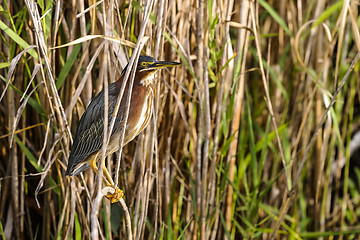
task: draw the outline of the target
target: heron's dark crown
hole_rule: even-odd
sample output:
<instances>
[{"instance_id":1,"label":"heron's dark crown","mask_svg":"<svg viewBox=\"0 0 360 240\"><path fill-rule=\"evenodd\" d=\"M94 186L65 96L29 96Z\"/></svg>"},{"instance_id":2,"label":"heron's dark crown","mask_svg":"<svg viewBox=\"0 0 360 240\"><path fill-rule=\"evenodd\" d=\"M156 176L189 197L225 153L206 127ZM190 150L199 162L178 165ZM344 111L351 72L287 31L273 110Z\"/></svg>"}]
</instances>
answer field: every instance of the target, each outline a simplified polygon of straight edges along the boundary
<instances>
[{"instance_id":1,"label":"heron's dark crown","mask_svg":"<svg viewBox=\"0 0 360 240\"><path fill-rule=\"evenodd\" d=\"M152 69L148 67L152 66L155 63L159 61L150 56L144 55L140 55L138 61L136 70L137 72L140 71L145 70L149 68L149 70L153 70ZM125 74L126 71L128 67L128 63L123 70L121 74L121 75Z\"/></svg>"}]
</instances>

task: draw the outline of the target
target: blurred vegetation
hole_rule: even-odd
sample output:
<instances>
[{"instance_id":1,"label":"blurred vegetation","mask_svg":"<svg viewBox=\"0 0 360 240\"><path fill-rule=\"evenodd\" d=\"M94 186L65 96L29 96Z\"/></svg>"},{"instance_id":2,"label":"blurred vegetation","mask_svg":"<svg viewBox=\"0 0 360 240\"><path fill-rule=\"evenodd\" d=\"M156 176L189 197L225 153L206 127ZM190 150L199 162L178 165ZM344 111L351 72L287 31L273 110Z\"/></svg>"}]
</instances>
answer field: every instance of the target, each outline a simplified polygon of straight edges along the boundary
<instances>
[{"instance_id":1,"label":"blurred vegetation","mask_svg":"<svg viewBox=\"0 0 360 240\"><path fill-rule=\"evenodd\" d=\"M355 64L360 45L358 1L281 1L240 1L236 0L198 1L183 0L97 1L2 1L0 5L0 233L2 239L128 239L123 209L119 204L111 205L105 197L98 208L94 207L98 188L95 174L88 170L81 176L69 178L64 176L74 131L84 110L96 93L117 79L133 53L135 44L141 39L146 41L142 52L160 60L179 61L183 66L158 73L155 113L151 123L143 133L124 148L121 160L119 186L125 191L124 199L129 210L133 237L138 239L356 239L360 233L360 97L359 64ZM105 161L109 170L114 171L116 155Z\"/></svg>"}]
</instances>

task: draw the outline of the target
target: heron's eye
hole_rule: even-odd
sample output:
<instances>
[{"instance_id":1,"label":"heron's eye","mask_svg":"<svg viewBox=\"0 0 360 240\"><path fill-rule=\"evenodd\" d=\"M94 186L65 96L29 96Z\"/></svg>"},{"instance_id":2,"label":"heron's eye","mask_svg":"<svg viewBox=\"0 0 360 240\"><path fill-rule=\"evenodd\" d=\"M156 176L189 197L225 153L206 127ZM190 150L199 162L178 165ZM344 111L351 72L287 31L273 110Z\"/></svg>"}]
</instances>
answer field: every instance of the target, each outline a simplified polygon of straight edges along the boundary
<instances>
[{"instance_id":1,"label":"heron's eye","mask_svg":"<svg viewBox=\"0 0 360 240\"><path fill-rule=\"evenodd\" d=\"M142 62L142 66L145 67L146 67L147 63L146 62Z\"/></svg>"}]
</instances>

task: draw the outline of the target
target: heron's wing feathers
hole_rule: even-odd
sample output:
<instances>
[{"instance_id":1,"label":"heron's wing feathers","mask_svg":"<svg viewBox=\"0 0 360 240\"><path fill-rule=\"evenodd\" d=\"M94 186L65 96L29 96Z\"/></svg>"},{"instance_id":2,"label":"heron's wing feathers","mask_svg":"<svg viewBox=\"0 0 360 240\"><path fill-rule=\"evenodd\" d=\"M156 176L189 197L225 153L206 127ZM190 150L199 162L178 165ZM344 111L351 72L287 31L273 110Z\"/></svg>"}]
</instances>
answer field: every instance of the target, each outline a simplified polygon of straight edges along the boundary
<instances>
[{"instance_id":1,"label":"heron's wing feathers","mask_svg":"<svg viewBox=\"0 0 360 240\"><path fill-rule=\"evenodd\" d=\"M72 175L74 172L77 174L81 172L81 171L74 171L75 169L80 167L80 165L85 164L85 160L93 154L101 150L103 144L104 124L104 91L101 91L92 101L87 108L80 120L75 136L74 141L69 159L68 168L66 174ZM108 124L110 125L112 115L116 104L117 96L115 85L110 83L109 87L109 91ZM118 116L116 120L115 125L119 123L121 116ZM82 172L88 167L88 163L86 168L81 168ZM112 133L114 133L115 127Z\"/></svg>"}]
</instances>

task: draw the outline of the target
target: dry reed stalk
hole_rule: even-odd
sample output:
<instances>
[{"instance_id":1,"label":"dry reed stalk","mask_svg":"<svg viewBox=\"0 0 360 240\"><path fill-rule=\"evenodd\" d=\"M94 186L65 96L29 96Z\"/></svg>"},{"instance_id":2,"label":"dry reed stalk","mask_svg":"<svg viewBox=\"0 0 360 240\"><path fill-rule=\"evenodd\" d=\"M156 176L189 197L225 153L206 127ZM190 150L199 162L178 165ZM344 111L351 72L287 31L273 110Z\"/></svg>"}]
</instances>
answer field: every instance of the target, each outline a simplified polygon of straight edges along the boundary
<instances>
[{"instance_id":1,"label":"dry reed stalk","mask_svg":"<svg viewBox=\"0 0 360 240\"><path fill-rule=\"evenodd\" d=\"M199 65L202 64L203 72L203 77L198 78L203 80L203 90L204 92L203 99L199 99L201 104L205 105L204 106L201 118L203 119L203 128L201 131L203 132L202 147L202 155L201 159L202 163L202 167L201 176L202 176L201 183L201 194L200 217L200 223L201 239L207 239L206 223L207 213L207 207L206 203L207 195L207 189L208 167L209 156L210 148L209 150L211 131L210 101L209 84L209 79L208 72L207 63L209 59L209 54L208 45L206 42L207 38L208 37L204 38L205 34L209 29L203 25L204 29L201 28L201 38L204 39L203 52L202 50L203 57L198 61L202 60ZM202 17L202 21L209 22L206 9L208 8L208 4L203 2L199 8L203 11L204 16Z\"/></svg>"},{"instance_id":2,"label":"dry reed stalk","mask_svg":"<svg viewBox=\"0 0 360 240\"><path fill-rule=\"evenodd\" d=\"M12 200L13 222L13 226L19 226L19 218L20 214L19 209L19 181L18 174L19 160L17 156L18 149L16 144L11 148L9 160L11 164L8 165L11 166L11 196ZM13 90L9 89L8 93L9 109L9 129L13 130L12 128L14 125L13 121L15 120L15 95ZM19 228L15 228L15 236L20 239L21 233ZM8 234L11 234L11 230L10 233Z\"/></svg>"},{"instance_id":3,"label":"dry reed stalk","mask_svg":"<svg viewBox=\"0 0 360 240\"><path fill-rule=\"evenodd\" d=\"M204 114L203 103L204 97L203 93L204 89L204 71L203 67L204 57L204 26L203 22L204 8L204 0L201 0L196 3L196 10L197 14L196 19L196 31L197 51L196 74L197 89L198 97L197 95L198 101L197 108L199 109L196 121L197 121L197 125L196 132L197 130L196 149L196 159L194 171L196 178L196 192L195 196L196 198L195 215L198 218L193 230L193 239L196 239L198 232L198 228L200 228L200 236L202 240L205 237L202 222L203 222L202 201L202 148L204 130ZM199 222L200 226L196 223Z\"/></svg>"},{"instance_id":4,"label":"dry reed stalk","mask_svg":"<svg viewBox=\"0 0 360 240\"><path fill-rule=\"evenodd\" d=\"M154 148L155 156L155 167L156 189L156 194L155 215L154 220L155 222L153 239L156 239L157 230L158 226L158 222L163 223L162 216L162 205L160 192L159 167L158 149L157 148L158 144L159 143L155 142ZM165 2L164 0L160 0L159 7L157 15L157 21L158 23L156 31L156 41L155 46L154 57L156 60L160 56L163 51L163 44L164 37L163 36L164 30L164 26L166 23L166 13L164 13ZM157 118L159 110L160 90L160 84L159 80L156 84L156 95L154 101L154 108L152 121L151 126L157 128L157 123L158 118ZM156 142L157 136L156 131L152 131L153 135L152 137ZM159 220L157 219L159 215ZM160 73L157 74L160 76Z\"/></svg>"},{"instance_id":5,"label":"dry reed stalk","mask_svg":"<svg viewBox=\"0 0 360 240\"><path fill-rule=\"evenodd\" d=\"M240 66L239 72L240 76L234 76L234 78L239 77L239 82L238 87L235 91L235 100L238 104L235 105L234 109L233 118L231 122L231 134L229 135L234 135L234 140L230 143L229 151L227 157L227 161L229 165L229 180L231 183L234 179L234 175L236 158L235 157L237 152L239 132L242 107L243 103L244 95L245 75L240 73L245 72L245 70L247 61L246 57L248 52L249 36L249 32L245 28L246 28L251 29L250 14L250 3L247 1L243 1L240 6L239 23L244 27L244 29L239 28L238 31L237 46L238 56L236 66L240 61ZM227 229L231 229L231 223L233 218L232 213L233 191L233 187L228 183L227 191L227 195L225 215ZM214 231L212 235L212 239L215 239L216 231Z\"/></svg>"},{"instance_id":6,"label":"dry reed stalk","mask_svg":"<svg viewBox=\"0 0 360 240\"><path fill-rule=\"evenodd\" d=\"M20 232L20 236L23 236L24 234L24 214L23 214L25 211L25 159L25 153L22 153L21 156L20 168L20 173L19 178L20 176L19 195L19 211L20 215L19 218ZM24 132L21 134L22 136L24 146L26 143L25 139L26 139L25 133ZM26 117L24 117L22 123L23 126L26 126Z\"/></svg>"}]
</instances>

